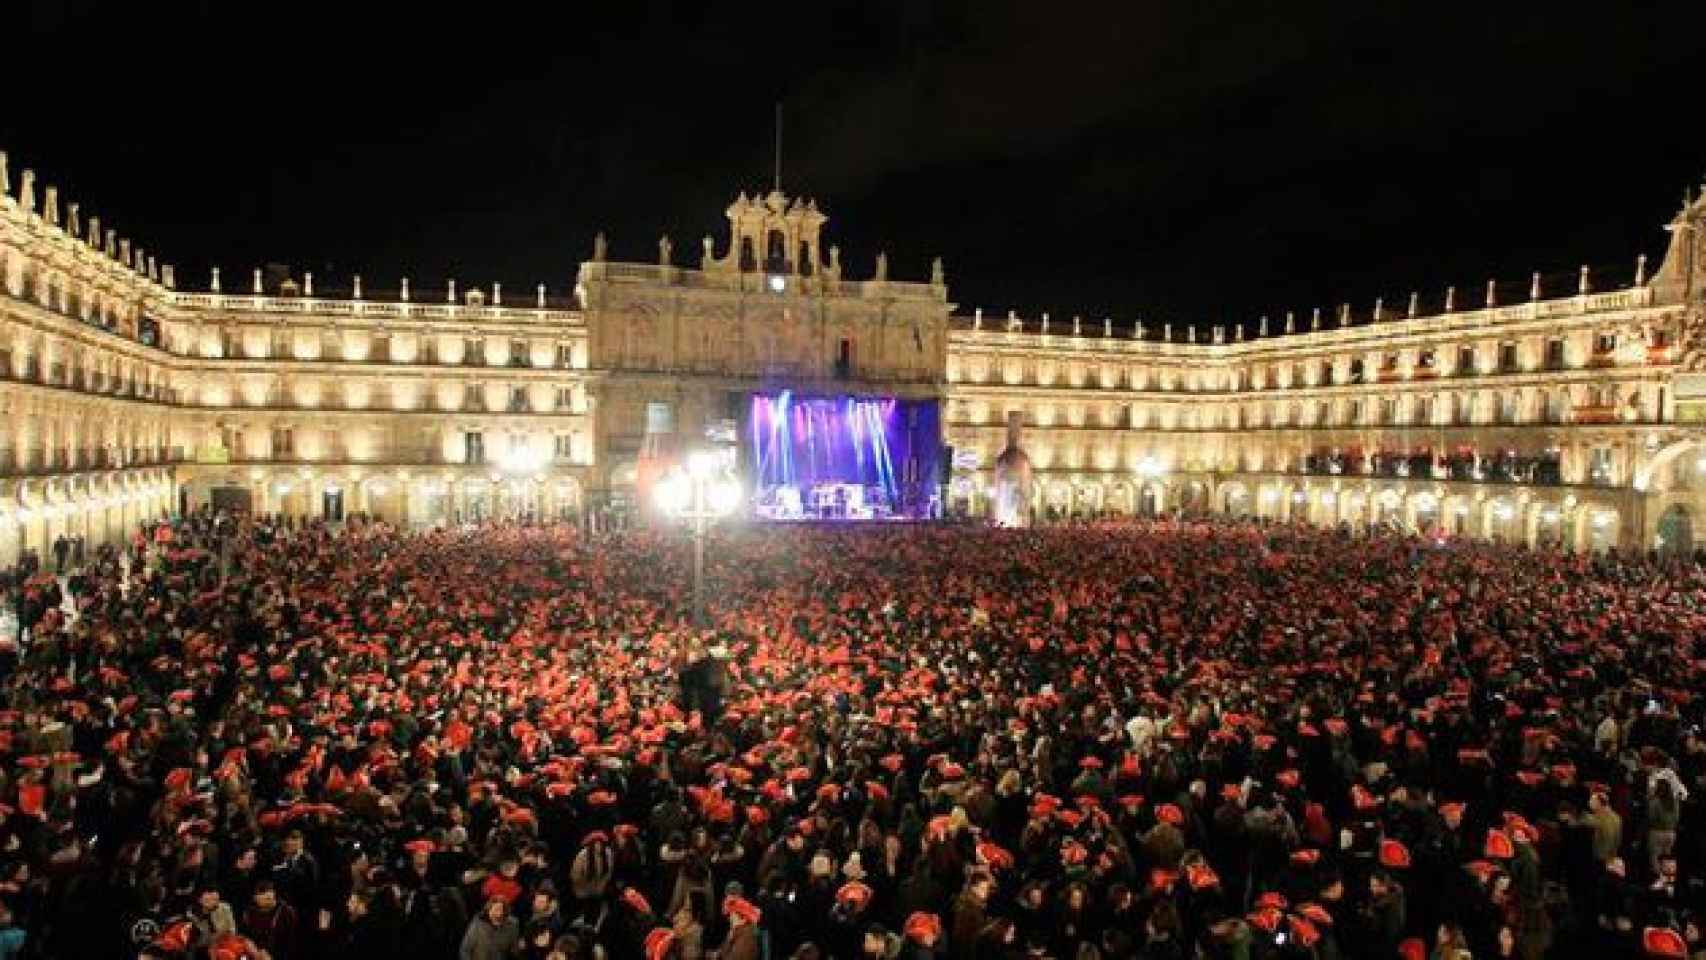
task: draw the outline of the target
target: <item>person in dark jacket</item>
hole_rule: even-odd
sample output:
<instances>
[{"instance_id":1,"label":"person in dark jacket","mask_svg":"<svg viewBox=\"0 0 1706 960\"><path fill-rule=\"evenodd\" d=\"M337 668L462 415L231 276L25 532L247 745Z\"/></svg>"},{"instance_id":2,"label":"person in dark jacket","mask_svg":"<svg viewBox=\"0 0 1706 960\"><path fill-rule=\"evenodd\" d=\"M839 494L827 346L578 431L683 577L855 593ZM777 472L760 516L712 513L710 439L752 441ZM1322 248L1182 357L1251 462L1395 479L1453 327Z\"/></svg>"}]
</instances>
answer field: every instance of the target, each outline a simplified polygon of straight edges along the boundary
<instances>
[{"instance_id":1,"label":"person in dark jacket","mask_svg":"<svg viewBox=\"0 0 1706 960\"><path fill-rule=\"evenodd\" d=\"M505 960L519 945L521 938L520 925L510 913L507 901L500 897L491 897L478 915L469 925L460 946L459 960Z\"/></svg>"}]
</instances>

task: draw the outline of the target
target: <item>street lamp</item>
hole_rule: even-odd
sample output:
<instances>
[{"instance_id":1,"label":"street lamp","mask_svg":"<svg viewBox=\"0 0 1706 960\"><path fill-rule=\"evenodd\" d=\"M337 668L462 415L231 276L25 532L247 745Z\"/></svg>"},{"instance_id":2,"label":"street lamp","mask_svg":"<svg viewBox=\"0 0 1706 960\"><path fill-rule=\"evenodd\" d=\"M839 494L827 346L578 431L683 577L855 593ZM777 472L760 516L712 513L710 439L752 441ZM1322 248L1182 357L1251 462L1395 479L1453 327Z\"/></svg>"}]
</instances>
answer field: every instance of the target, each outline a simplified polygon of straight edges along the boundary
<instances>
[{"instance_id":1,"label":"street lamp","mask_svg":"<svg viewBox=\"0 0 1706 960\"><path fill-rule=\"evenodd\" d=\"M709 523L734 513L740 505L741 487L720 457L708 451L698 451L689 456L685 470L677 467L658 481L654 493L658 507L667 515L691 522L694 550L693 575L693 607L695 624L702 627L706 624L704 601L704 540Z\"/></svg>"}]
</instances>

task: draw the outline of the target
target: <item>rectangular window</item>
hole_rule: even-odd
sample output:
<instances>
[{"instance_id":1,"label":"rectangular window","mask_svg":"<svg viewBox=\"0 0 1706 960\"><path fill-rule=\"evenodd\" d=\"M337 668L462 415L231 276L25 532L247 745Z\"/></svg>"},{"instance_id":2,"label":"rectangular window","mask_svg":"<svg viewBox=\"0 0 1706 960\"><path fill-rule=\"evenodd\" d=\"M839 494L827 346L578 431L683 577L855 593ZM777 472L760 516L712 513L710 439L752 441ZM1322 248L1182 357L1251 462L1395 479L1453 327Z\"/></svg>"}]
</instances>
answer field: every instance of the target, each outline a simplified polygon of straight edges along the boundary
<instances>
[{"instance_id":1,"label":"rectangular window","mask_svg":"<svg viewBox=\"0 0 1706 960\"><path fill-rule=\"evenodd\" d=\"M1417 411L1418 422L1424 425L1432 424L1434 419L1434 399L1431 397L1423 397L1419 399Z\"/></svg>"},{"instance_id":2,"label":"rectangular window","mask_svg":"<svg viewBox=\"0 0 1706 960\"><path fill-rule=\"evenodd\" d=\"M529 410L528 391L524 386L513 386L510 393L509 412L525 412Z\"/></svg>"},{"instance_id":3,"label":"rectangular window","mask_svg":"<svg viewBox=\"0 0 1706 960\"><path fill-rule=\"evenodd\" d=\"M1565 362L1565 345L1562 339L1548 339L1546 346L1545 362L1547 370L1560 370L1564 368Z\"/></svg>"},{"instance_id":4,"label":"rectangular window","mask_svg":"<svg viewBox=\"0 0 1706 960\"><path fill-rule=\"evenodd\" d=\"M556 409L560 411L567 411L572 409L573 392L571 387L559 387L556 392Z\"/></svg>"},{"instance_id":5,"label":"rectangular window","mask_svg":"<svg viewBox=\"0 0 1706 960\"><path fill-rule=\"evenodd\" d=\"M1471 346L1463 346L1459 348L1456 372L1462 376L1473 375L1476 371L1475 347Z\"/></svg>"},{"instance_id":6,"label":"rectangular window","mask_svg":"<svg viewBox=\"0 0 1706 960\"><path fill-rule=\"evenodd\" d=\"M561 463L573 460L573 441L571 435L559 434L554 437L553 458Z\"/></svg>"},{"instance_id":7,"label":"rectangular window","mask_svg":"<svg viewBox=\"0 0 1706 960\"><path fill-rule=\"evenodd\" d=\"M556 349L557 365L562 368L571 368L573 365L573 348L571 344L558 344Z\"/></svg>"},{"instance_id":8,"label":"rectangular window","mask_svg":"<svg viewBox=\"0 0 1706 960\"><path fill-rule=\"evenodd\" d=\"M1590 452L1590 457L1588 474L1591 482L1603 484L1610 484L1615 480L1611 448L1605 447L1595 447Z\"/></svg>"},{"instance_id":9,"label":"rectangular window","mask_svg":"<svg viewBox=\"0 0 1706 960\"><path fill-rule=\"evenodd\" d=\"M466 339L464 346L464 363L470 365L483 365L485 361L484 341L480 339Z\"/></svg>"},{"instance_id":10,"label":"rectangular window","mask_svg":"<svg viewBox=\"0 0 1706 960\"><path fill-rule=\"evenodd\" d=\"M1617 338L1615 333L1599 333L1595 339L1595 354L1611 354L1616 350L1617 344Z\"/></svg>"},{"instance_id":11,"label":"rectangular window","mask_svg":"<svg viewBox=\"0 0 1706 960\"><path fill-rule=\"evenodd\" d=\"M1515 343L1505 343L1500 345L1499 352L1499 372L1514 372L1517 368L1517 348Z\"/></svg>"},{"instance_id":12,"label":"rectangular window","mask_svg":"<svg viewBox=\"0 0 1706 960\"><path fill-rule=\"evenodd\" d=\"M527 342L523 340L512 340L510 345L509 362L512 367L526 367L529 362L529 350Z\"/></svg>"},{"instance_id":13,"label":"rectangular window","mask_svg":"<svg viewBox=\"0 0 1706 960\"><path fill-rule=\"evenodd\" d=\"M646 411L646 434L658 435L674 433L673 412L671 405L666 402L654 402L647 402Z\"/></svg>"},{"instance_id":14,"label":"rectangular window","mask_svg":"<svg viewBox=\"0 0 1706 960\"><path fill-rule=\"evenodd\" d=\"M464 431L464 458L466 463L473 464L481 464L485 463L483 435L480 431Z\"/></svg>"}]
</instances>

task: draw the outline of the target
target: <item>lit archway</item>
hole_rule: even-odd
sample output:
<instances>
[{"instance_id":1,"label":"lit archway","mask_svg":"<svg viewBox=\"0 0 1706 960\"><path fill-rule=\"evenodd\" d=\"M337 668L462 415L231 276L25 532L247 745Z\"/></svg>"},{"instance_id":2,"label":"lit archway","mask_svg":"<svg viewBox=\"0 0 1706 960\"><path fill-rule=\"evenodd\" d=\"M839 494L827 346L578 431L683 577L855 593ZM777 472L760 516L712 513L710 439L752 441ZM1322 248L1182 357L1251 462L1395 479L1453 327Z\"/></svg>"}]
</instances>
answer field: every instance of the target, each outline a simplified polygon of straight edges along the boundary
<instances>
[{"instance_id":1,"label":"lit archway","mask_svg":"<svg viewBox=\"0 0 1706 960\"><path fill-rule=\"evenodd\" d=\"M1661 514L1658 521L1654 545L1663 555L1680 557L1689 555L1694 549L1693 517L1689 509L1681 504L1673 504Z\"/></svg>"}]
</instances>

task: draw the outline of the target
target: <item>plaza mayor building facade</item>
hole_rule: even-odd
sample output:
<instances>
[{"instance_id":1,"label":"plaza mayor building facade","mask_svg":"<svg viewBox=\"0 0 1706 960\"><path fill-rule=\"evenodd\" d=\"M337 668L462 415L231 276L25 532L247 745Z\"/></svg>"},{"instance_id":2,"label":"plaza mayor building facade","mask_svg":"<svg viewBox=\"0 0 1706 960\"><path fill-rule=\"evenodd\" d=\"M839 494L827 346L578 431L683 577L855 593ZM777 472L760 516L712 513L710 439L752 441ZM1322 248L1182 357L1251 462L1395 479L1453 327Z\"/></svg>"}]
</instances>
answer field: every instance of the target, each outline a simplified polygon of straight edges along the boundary
<instances>
[{"instance_id":1,"label":"plaza mayor building facade","mask_svg":"<svg viewBox=\"0 0 1706 960\"><path fill-rule=\"evenodd\" d=\"M95 544L126 538L139 520L204 505L335 520L362 513L413 526L505 517L617 522L643 512L649 480L691 448L722 449L746 485L752 514L777 519L885 519L968 513L1018 523L1107 514L1212 513L1408 529L1580 549L1693 547L1706 487L1706 199L1688 199L1669 225L1662 261L1630 258L1634 281L1600 287L1588 269L1420 298L1221 326L989 314L955 307L940 259L915 280L892 280L882 253L851 277L815 203L779 193L738 197L727 209L729 232L684 256L664 237L645 263L611 259L602 235L571 278L533 290L320 277L272 267L185 283L171 265L0 157L0 559L6 565L67 535Z\"/></svg>"}]
</instances>

